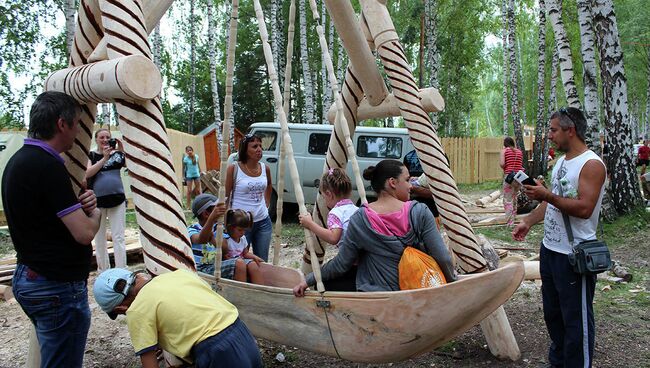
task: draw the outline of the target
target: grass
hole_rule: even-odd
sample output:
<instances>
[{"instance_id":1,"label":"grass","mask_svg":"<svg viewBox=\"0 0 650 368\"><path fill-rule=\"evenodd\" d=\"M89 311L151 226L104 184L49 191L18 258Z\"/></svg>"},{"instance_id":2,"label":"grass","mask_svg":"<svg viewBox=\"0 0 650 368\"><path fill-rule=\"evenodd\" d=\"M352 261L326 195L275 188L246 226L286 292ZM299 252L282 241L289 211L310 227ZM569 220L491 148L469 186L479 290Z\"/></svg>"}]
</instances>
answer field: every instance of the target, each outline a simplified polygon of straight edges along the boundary
<instances>
[{"instance_id":1,"label":"grass","mask_svg":"<svg viewBox=\"0 0 650 368\"><path fill-rule=\"evenodd\" d=\"M512 240L512 229L504 226L495 226L493 227L478 227L474 229L477 234L482 234L488 238L497 240L505 242L512 242L512 246L516 246L521 243ZM536 245L540 243L542 239L543 235L543 224L535 224L531 229L529 233L526 238L526 244L532 244Z\"/></svg>"},{"instance_id":2,"label":"grass","mask_svg":"<svg viewBox=\"0 0 650 368\"><path fill-rule=\"evenodd\" d=\"M640 208L627 215L619 217L613 223L603 223L603 232L602 236L600 226L597 233L598 237L606 242L610 248L617 248L621 246L631 246L635 247L640 244L628 244L626 240L638 234L640 231L647 230L650 225L650 213L646 212L644 208Z\"/></svg>"},{"instance_id":3,"label":"grass","mask_svg":"<svg viewBox=\"0 0 650 368\"><path fill-rule=\"evenodd\" d=\"M459 192L464 193L470 193L480 191L485 191L492 190L490 191L499 190L502 188L502 180L496 180L494 181L486 181L481 183L475 184L458 184Z\"/></svg>"}]
</instances>

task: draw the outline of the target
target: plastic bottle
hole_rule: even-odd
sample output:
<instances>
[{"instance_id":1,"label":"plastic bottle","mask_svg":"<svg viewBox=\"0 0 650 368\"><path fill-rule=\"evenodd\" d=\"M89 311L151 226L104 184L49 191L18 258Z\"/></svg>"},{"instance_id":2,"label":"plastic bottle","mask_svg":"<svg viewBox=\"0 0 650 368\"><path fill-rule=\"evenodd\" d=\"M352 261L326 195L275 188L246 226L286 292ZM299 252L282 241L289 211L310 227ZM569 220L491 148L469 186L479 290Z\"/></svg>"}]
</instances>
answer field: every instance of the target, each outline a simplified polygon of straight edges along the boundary
<instances>
[{"instance_id":1,"label":"plastic bottle","mask_svg":"<svg viewBox=\"0 0 650 368\"><path fill-rule=\"evenodd\" d=\"M565 178L560 179L560 181L562 188L563 196L567 198L576 198L577 196L577 191L575 187Z\"/></svg>"}]
</instances>

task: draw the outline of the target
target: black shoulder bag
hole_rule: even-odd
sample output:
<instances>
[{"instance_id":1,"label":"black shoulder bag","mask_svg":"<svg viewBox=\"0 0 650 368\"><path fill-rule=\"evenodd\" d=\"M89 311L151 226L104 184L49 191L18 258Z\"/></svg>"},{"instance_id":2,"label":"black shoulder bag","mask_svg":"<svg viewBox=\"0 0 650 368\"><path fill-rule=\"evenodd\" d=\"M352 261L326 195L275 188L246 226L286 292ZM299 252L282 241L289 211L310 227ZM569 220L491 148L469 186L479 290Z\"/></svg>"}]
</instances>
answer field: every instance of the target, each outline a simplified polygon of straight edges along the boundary
<instances>
[{"instance_id":1,"label":"black shoulder bag","mask_svg":"<svg viewBox=\"0 0 650 368\"><path fill-rule=\"evenodd\" d=\"M584 241L574 246L574 239L570 222L568 215L562 212L565 227L572 252L568 254L569 262L572 266L575 273L589 275L595 275L609 270L611 266L611 256L607 244L603 241L597 239ZM560 197L563 196L562 184L558 183ZM565 165L563 160L562 165Z\"/></svg>"}]
</instances>

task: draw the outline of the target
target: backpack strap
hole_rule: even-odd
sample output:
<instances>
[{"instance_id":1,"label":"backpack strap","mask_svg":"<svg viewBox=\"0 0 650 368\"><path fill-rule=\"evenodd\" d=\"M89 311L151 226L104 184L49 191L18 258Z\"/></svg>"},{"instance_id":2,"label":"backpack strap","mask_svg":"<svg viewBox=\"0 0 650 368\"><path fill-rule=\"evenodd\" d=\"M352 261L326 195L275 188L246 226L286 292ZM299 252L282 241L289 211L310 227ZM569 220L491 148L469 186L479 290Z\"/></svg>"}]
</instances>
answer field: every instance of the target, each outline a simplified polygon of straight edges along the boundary
<instances>
[{"instance_id":1,"label":"backpack strap","mask_svg":"<svg viewBox=\"0 0 650 368\"><path fill-rule=\"evenodd\" d=\"M234 166L233 173L233 181L232 186L227 202L227 208L232 208L232 204L234 199L234 195L237 177L238 176L239 166L236 160L232 165Z\"/></svg>"}]
</instances>

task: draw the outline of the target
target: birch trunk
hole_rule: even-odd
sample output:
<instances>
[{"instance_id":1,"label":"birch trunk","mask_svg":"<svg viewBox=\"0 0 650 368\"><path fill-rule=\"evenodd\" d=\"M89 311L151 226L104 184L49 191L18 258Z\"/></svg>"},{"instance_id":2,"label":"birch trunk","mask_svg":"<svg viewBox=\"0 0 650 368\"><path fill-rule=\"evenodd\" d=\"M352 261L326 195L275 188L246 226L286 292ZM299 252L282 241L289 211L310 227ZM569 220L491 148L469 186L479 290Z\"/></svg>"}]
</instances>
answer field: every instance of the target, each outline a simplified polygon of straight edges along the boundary
<instances>
[{"instance_id":1,"label":"birch trunk","mask_svg":"<svg viewBox=\"0 0 650 368\"><path fill-rule=\"evenodd\" d=\"M503 99L503 135L507 137L509 129L508 118L508 85L509 69L508 58L508 29L507 6L506 4L507 0L502 0L502 20L503 28L502 32L503 54L503 91L502 95Z\"/></svg>"},{"instance_id":2,"label":"birch trunk","mask_svg":"<svg viewBox=\"0 0 650 368\"><path fill-rule=\"evenodd\" d=\"M647 73L648 75L647 86L646 91L647 89L646 102L645 122L644 129L644 139L646 140L650 139L649 135L650 125L650 48L648 48L648 69Z\"/></svg>"},{"instance_id":3,"label":"birch trunk","mask_svg":"<svg viewBox=\"0 0 650 368\"><path fill-rule=\"evenodd\" d=\"M283 16L282 18L283 11L282 0L271 0L270 15L271 41L273 52L273 60L276 70L284 70L285 61L284 58L284 41ZM281 73L278 77L282 87L284 75ZM277 112L274 111L274 117L277 122Z\"/></svg>"},{"instance_id":4,"label":"birch trunk","mask_svg":"<svg viewBox=\"0 0 650 368\"><path fill-rule=\"evenodd\" d=\"M218 150L221 146L222 142L222 124L220 115L220 108L217 73L216 46L215 30L216 26L216 18L214 14L214 4L212 0L208 0L207 5L208 29L208 44L210 68L210 77L212 94L212 98L216 139Z\"/></svg>"},{"instance_id":5,"label":"birch trunk","mask_svg":"<svg viewBox=\"0 0 650 368\"><path fill-rule=\"evenodd\" d=\"M553 47L553 52L551 65L551 70L550 87L548 105L548 118L553 112L558 110L557 95L557 87L558 71L559 63L558 52L557 47ZM547 164L550 146L548 139L545 139L542 170L544 170L544 176L547 171ZM544 131L548 133L549 125L549 120L550 119L546 118Z\"/></svg>"},{"instance_id":6,"label":"birch trunk","mask_svg":"<svg viewBox=\"0 0 650 368\"><path fill-rule=\"evenodd\" d=\"M69 59L73 44L74 39L75 25L75 16L77 8L76 5L76 0L66 0L64 13L65 11L66 27L66 54L68 59Z\"/></svg>"},{"instance_id":7,"label":"birch trunk","mask_svg":"<svg viewBox=\"0 0 650 368\"><path fill-rule=\"evenodd\" d=\"M162 43L159 24L157 24L151 37L152 39L152 56L153 62L160 71L161 67Z\"/></svg>"},{"instance_id":8,"label":"birch trunk","mask_svg":"<svg viewBox=\"0 0 650 368\"><path fill-rule=\"evenodd\" d=\"M572 54L562 18L562 8L560 0L546 0L546 5L549 18L550 18L555 38L555 41L558 52L561 71L560 74L563 84L568 106L577 108L582 110L581 104L579 99L574 77L572 58Z\"/></svg>"},{"instance_id":9,"label":"birch trunk","mask_svg":"<svg viewBox=\"0 0 650 368\"><path fill-rule=\"evenodd\" d=\"M522 150L524 167L527 167L527 153L524 146L523 133L519 112L518 85L519 84L516 48L516 25L514 9L514 0L509 0L509 3L507 11L508 23L508 50L510 65L510 73L511 81L510 85L511 89L511 107L515 140L518 148Z\"/></svg>"},{"instance_id":10,"label":"birch trunk","mask_svg":"<svg viewBox=\"0 0 650 368\"><path fill-rule=\"evenodd\" d=\"M429 72L428 86L440 89L439 88L439 84L440 56L440 52L437 46L437 20L436 15L438 12L438 0L425 0L424 4L426 40L426 58L425 65ZM437 133L438 128L439 112L434 112L430 114L434 129Z\"/></svg>"},{"instance_id":11,"label":"birch trunk","mask_svg":"<svg viewBox=\"0 0 650 368\"><path fill-rule=\"evenodd\" d=\"M190 0L190 13L189 17L190 27L190 83L189 110L188 133L193 134L194 117L195 107L195 92L196 88L195 67L195 60L196 32L194 12L195 10L195 0Z\"/></svg>"},{"instance_id":12,"label":"birch trunk","mask_svg":"<svg viewBox=\"0 0 650 368\"><path fill-rule=\"evenodd\" d=\"M546 13L544 0L539 0L539 18L538 41L538 66L537 85L538 89L537 96L537 114L535 134L535 139L533 157L533 165L532 176L535 177L544 173L543 165L545 161L544 152L546 138L545 123L546 125L545 92L545 78L546 56Z\"/></svg>"},{"instance_id":13,"label":"birch trunk","mask_svg":"<svg viewBox=\"0 0 650 368\"><path fill-rule=\"evenodd\" d=\"M322 102L321 107L322 111L319 123L323 123L327 121L327 114L329 110L332 100L332 90L331 86L328 82L325 55L321 53L321 90ZM327 17L326 18L327 12L324 0L321 3L320 17L321 16L320 22L324 30L326 29ZM331 50L331 43L328 48Z\"/></svg>"},{"instance_id":14,"label":"birch trunk","mask_svg":"<svg viewBox=\"0 0 650 368\"><path fill-rule=\"evenodd\" d=\"M315 119L314 90L312 80L312 75L309 63L308 47L307 40L307 28L306 13L305 0L299 0L300 39L301 61L302 71L304 83L304 98L305 104L303 112L304 123L313 124Z\"/></svg>"},{"instance_id":15,"label":"birch trunk","mask_svg":"<svg viewBox=\"0 0 650 368\"><path fill-rule=\"evenodd\" d=\"M584 111L587 122L586 142L590 149L600 155L601 153L601 148L599 136L600 126L598 118L599 107L596 74L595 42L591 9L592 0L577 0L578 16L581 38L581 51L583 63L584 104Z\"/></svg>"},{"instance_id":16,"label":"birch trunk","mask_svg":"<svg viewBox=\"0 0 650 368\"><path fill-rule=\"evenodd\" d=\"M628 213L640 204L641 200L635 166L632 160L632 145L631 128L629 119L627 86L623 59L613 2L609 0L594 0L592 12L597 40L599 45L601 78L603 85L603 97L605 112L606 131L607 143L609 147L609 158L607 164L611 178L611 191L614 207L618 213Z\"/></svg>"},{"instance_id":17,"label":"birch trunk","mask_svg":"<svg viewBox=\"0 0 650 368\"><path fill-rule=\"evenodd\" d=\"M525 87L526 85L523 76L523 61L522 57L520 40L517 38L517 45L518 67L518 75L520 84L519 84L518 88L521 93L519 97L522 102L522 106L521 113L522 121L525 126L528 121L527 118L527 113L526 108L527 104L525 100Z\"/></svg>"}]
</instances>

